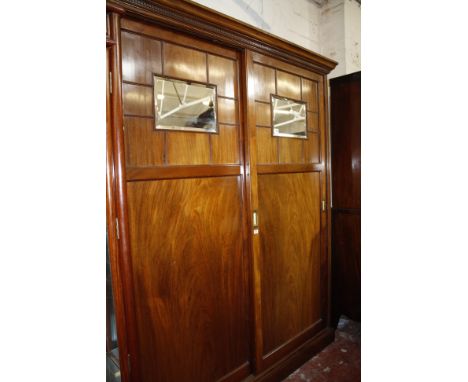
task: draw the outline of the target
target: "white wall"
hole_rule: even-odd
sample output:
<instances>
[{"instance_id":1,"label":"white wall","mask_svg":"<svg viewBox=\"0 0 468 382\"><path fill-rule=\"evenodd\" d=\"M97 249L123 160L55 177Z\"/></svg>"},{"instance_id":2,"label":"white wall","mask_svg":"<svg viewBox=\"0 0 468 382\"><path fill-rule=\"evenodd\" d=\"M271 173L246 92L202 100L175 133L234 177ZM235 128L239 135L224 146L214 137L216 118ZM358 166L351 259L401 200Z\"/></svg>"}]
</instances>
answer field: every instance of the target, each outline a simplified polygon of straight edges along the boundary
<instances>
[{"instance_id":1,"label":"white wall","mask_svg":"<svg viewBox=\"0 0 468 382\"><path fill-rule=\"evenodd\" d=\"M319 29L320 13L317 6L312 2L308 0L193 0L196 2L249 24L314 51L320 50L319 37Z\"/></svg>"},{"instance_id":2,"label":"white wall","mask_svg":"<svg viewBox=\"0 0 468 382\"><path fill-rule=\"evenodd\" d=\"M312 0L192 0L196 2L249 24L337 61L339 63L336 69L330 74L330 78L360 70L360 4L355 0L324 0L324 5L320 7Z\"/></svg>"},{"instance_id":3,"label":"white wall","mask_svg":"<svg viewBox=\"0 0 468 382\"><path fill-rule=\"evenodd\" d=\"M334 77L347 74L346 69L345 31L345 8L344 4L346 0L329 0L321 9L320 38L320 53L325 56L330 58L338 62L337 67L330 73L329 77Z\"/></svg>"},{"instance_id":4,"label":"white wall","mask_svg":"<svg viewBox=\"0 0 468 382\"><path fill-rule=\"evenodd\" d=\"M352 73L361 70L361 9L360 4L353 0L345 0L345 31L346 73Z\"/></svg>"}]
</instances>

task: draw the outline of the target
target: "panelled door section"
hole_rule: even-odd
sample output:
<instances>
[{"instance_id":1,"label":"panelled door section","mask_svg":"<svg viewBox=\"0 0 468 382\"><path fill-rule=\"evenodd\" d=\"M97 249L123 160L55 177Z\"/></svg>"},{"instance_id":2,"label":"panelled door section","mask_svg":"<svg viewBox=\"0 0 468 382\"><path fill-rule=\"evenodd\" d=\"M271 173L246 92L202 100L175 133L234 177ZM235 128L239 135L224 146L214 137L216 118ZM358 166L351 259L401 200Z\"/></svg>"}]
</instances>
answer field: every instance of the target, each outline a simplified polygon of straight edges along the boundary
<instances>
[{"instance_id":1,"label":"panelled door section","mask_svg":"<svg viewBox=\"0 0 468 382\"><path fill-rule=\"evenodd\" d=\"M325 133L323 76L256 53L252 53L252 71L254 78L256 157L258 192L259 251L261 303L262 356L264 369L325 327L327 306L327 253L325 249L326 239L326 213L322 211L322 201L326 200L325 158L326 152ZM271 94L305 103L307 139L272 136L272 119Z\"/></svg>"},{"instance_id":2,"label":"panelled door section","mask_svg":"<svg viewBox=\"0 0 468 382\"><path fill-rule=\"evenodd\" d=\"M153 26L123 18L121 31L124 123L129 225L137 333L139 374L143 382L210 382L229 379L240 380L250 374L249 357L249 308L246 217L244 210L242 135L239 114L239 57L238 52ZM209 133L155 129L155 101L153 93L153 74L162 77L216 86L218 133Z\"/></svg>"}]
</instances>

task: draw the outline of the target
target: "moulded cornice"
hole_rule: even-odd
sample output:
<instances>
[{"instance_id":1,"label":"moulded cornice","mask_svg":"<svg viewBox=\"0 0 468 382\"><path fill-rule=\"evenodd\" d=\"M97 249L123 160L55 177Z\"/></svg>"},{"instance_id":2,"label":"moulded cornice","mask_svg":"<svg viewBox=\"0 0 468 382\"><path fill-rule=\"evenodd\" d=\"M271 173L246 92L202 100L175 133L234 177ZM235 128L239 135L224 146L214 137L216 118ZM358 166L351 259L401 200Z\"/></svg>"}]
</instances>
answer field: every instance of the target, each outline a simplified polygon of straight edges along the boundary
<instances>
[{"instance_id":1,"label":"moulded cornice","mask_svg":"<svg viewBox=\"0 0 468 382\"><path fill-rule=\"evenodd\" d=\"M124 12L124 15L136 17L161 25L177 29L196 36L237 48L248 49L271 56L322 74L327 74L336 67L337 62L292 43L213 10L188 0L180 0L176 1L170 0L113 0L107 2L109 12L118 9Z\"/></svg>"}]
</instances>

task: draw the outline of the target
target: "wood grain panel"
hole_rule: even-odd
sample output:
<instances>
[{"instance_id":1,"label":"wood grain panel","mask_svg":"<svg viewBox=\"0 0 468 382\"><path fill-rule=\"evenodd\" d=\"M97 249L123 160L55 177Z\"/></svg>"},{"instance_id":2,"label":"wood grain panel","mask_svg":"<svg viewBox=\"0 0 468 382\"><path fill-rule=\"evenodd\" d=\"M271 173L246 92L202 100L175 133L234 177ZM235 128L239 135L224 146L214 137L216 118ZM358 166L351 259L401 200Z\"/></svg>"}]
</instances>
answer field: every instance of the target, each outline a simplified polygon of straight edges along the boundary
<instances>
[{"instance_id":1,"label":"wood grain panel","mask_svg":"<svg viewBox=\"0 0 468 382\"><path fill-rule=\"evenodd\" d=\"M337 207L346 208L361 208L361 100L360 73L355 73L346 77L331 81L331 93L330 97L331 111L331 135L333 176L333 205Z\"/></svg>"},{"instance_id":2,"label":"wood grain panel","mask_svg":"<svg viewBox=\"0 0 468 382\"><path fill-rule=\"evenodd\" d=\"M302 100L307 102L307 111L317 112L319 111L318 100L318 84L317 82L302 78Z\"/></svg>"},{"instance_id":3,"label":"wood grain panel","mask_svg":"<svg viewBox=\"0 0 468 382\"><path fill-rule=\"evenodd\" d=\"M154 130L154 120L146 118L126 117L124 120L125 145L126 163L127 167L140 167L160 165L164 163L164 132Z\"/></svg>"},{"instance_id":4,"label":"wood grain panel","mask_svg":"<svg viewBox=\"0 0 468 382\"><path fill-rule=\"evenodd\" d=\"M279 163L304 163L304 147L303 149L304 140L300 139L290 138L279 138Z\"/></svg>"},{"instance_id":5,"label":"wood grain panel","mask_svg":"<svg viewBox=\"0 0 468 382\"><path fill-rule=\"evenodd\" d=\"M207 82L206 54L197 50L191 49L176 45L167 43L163 43L164 75L189 80L203 82Z\"/></svg>"},{"instance_id":6,"label":"wood grain panel","mask_svg":"<svg viewBox=\"0 0 468 382\"><path fill-rule=\"evenodd\" d=\"M166 140L167 142L167 163L171 165L185 165L208 164L210 163L210 155L209 134L205 133L181 132L172 132L167 132Z\"/></svg>"},{"instance_id":7,"label":"wood grain panel","mask_svg":"<svg viewBox=\"0 0 468 382\"><path fill-rule=\"evenodd\" d=\"M261 128L256 128L257 134L257 163L262 164L278 163L278 138L272 137L271 129Z\"/></svg>"},{"instance_id":8,"label":"wood grain panel","mask_svg":"<svg viewBox=\"0 0 468 382\"><path fill-rule=\"evenodd\" d=\"M226 97L236 98L237 92L237 65L236 61L224 58L218 56L208 55L208 63L209 83L217 85L217 94Z\"/></svg>"},{"instance_id":9,"label":"wood grain panel","mask_svg":"<svg viewBox=\"0 0 468 382\"><path fill-rule=\"evenodd\" d=\"M189 36L182 33L176 32L158 27L158 26L128 19L122 19L122 27L123 29L150 36L157 39L175 43L179 45L190 47L195 47L199 50L205 51L232 59L236 59L237 55L236 51L198 39Z\"/></svg>"},{"instance_id":10,"label":"wood grain panel","mask_svg":"<svg viewBox=\"0 0 468 382\"><path fill-rule=\"evenodd\" d=\"M320 163L320 134L316 133L308 132L308 139L304 141L304 154L306 163Z\"/></svg>"},{"instance_id":11,"label":"wood grain panel","mask_svg":"<svg viewBox=\"0 0 468 382\"><path fill-rule=\"evenodd\" d=\"M281 70L310 79L318 81L323 77L319 74L314 72L297 66L275 58L256 52L252 53L254 63L274 67Z\"/></svg>"},{"instance_id":12,"label":"wood grain panel","mask_svg":"<svg viewBox=\"0 0 468 382\"><path fill-rule=\"evenodd\" d=\"M227 99L218 97L217 99L218 115L218 122L222 124L238 124L237 101L231 99Z\"/></svg>"},{"instance_id":13,"label":"wood grain panel","mask_svg":"<svg viewBox=\"0 0 468 382\"><path fill-rule=\"evenodd\" d=\"M309 164L311 163L304 164L298 163L300 164L260 164L256 165L258 174L269 174L292 173L317 172L324 171L324 164Z\"/></svg>"},{"instance_id":14,"label":"wood grain panel","mask_svg":"<svg viewBox=\"0 0 468 382\"><path fill-rule=\"evenodd\" d=\"M209 165L188 165L168 166L134 167L127 167L127 181L153 180L188 178L236 176L244 174L240 165L227 164L217 165L211 164Z\"/></svg>"},{"instance_id":15,"label":"wood grain panel","mask_svg":"<svg viewBox=\"0 0 468 382\"><path fill-rule=\"evenodd\" d=\"M238 127L234 126L219 125L219 134L211 134L212 156L212 163L219 164L226 164L239 163L239 134Z\"/></svg>"},{"instance_id":16,"label":"wood grain panel","mask_svg":"<svg viewBox=\"0 0 468 382\"><path fill-rule=\"evenodd\" d=\"M142 382L167 381L216 381L248 362L248 328L247 293L242 235L242 220L240 207L241 188L238 176L219 178L189 179L132 182L128 184L129 221L135 286L134 290L138 331L139 355L142 369L141 378Z\"/></svg>"},{"instance_id":17,"label":"wood grain panel","mask_svg":"<svg viewBox=\"0 0 468 382\"><path fill-rule=\"evenodd\" d=\"M152 85L153 81L152 79L153 73L162 74L161 57L161 43L153 39L123 31L121 34L122 42L122 76L124 81L128 81Z\"/></svg>"},{"instance_id":18,"label":"wood grain panel","mask_svg":"<svg viewBox=\"0 0 468 382\"><path fill-rule=\"evenodd\" d=\"M153 108L152 104L153 100L153 89L148 87L129 84L122 84L123 96L123 108L124 114L136 115L141 116L146 116L153 117Z\"/></svg>"},{"instance_id":19,"label":"wood grain panel","mask_svg":"<svg viewBox=\"0 0 468 382\"><path fill-rule=\"evenodd\" d=\"M258 175L259 201L259 221L262 261L262 305L264 354L269 353L311 326L321 318L320 305L320 184L319 173L294 173L284 174Z\"/></svg>"},{"instance_id":20,"label":"wood grain panel","mask_svg":"<svg viewBox=\"0 0 468 382\"><path fill-rule=\"evenodd\" d=\"M271 105L269 104L257 102L255 104L256 121L256 125L259 126L267 126L271 128Z\"/></svg>"},{"instance_id":21,"label":"wood grain panel","mask_svg":"<svg viewBox=\"0 0 468 382\"><path fill-rule=\"evenodd\" d=\"M307 112L307 127L308 131L313 131L318 132L320 131L319 118L319 113Z\"/></svg>"},{"instance_id":22,"label":"wood grain panel","mask_svg":"<svg viewBox=\"0 0 468 382\"><path fill-rule=\"evenodd\" d=\"M255 99L270 103L270 94L276 94L275 74L275 70L271 68L258 64L254 64L254 79Z\"/></svg>"},{"instance_id":23,"label":"wood grain panel","mask_svg":"<svg viewBox=\"0 0 468 382\"><path fill-rule=\"evenodd\" d=\"M361 214L360 210L361 204L361 73L357 72L330 80L331 134L333 200L332 219L332 250L333 272L332 289L333 323L337 325L340 314L344 314L355 320L361 320Z\"/></svg>"},{"instance_id":24,"label":"wood grain panel","mask_svg":"<svg viewBox=\"0 0 468 382\"><path fill-rule=\"evenodd\" d=\"M276 71L277 87L277 93L278 95L298 100L301 99L301 78L295 75L278 70Z\"/></svg>"}]
</instances>

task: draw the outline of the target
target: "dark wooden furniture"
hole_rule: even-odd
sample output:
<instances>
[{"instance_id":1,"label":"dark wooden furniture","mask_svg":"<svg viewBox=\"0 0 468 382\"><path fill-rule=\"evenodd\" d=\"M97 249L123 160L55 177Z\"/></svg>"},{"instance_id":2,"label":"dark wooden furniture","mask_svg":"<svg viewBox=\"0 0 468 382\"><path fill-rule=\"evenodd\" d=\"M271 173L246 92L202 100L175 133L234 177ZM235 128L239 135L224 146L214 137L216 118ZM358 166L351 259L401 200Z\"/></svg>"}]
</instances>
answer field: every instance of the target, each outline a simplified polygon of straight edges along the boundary
<instances>
[{"instance_id":1,"label":"dark wooden furniture","mask_svg":"<svg viewBox=\"0 0 468 382\"><path fill-rule=\"evenodd\" d=\"M361 74L358 72L330 80L331 146L332 160L332 292L333 320L336 326L340 315L344 314L354 320L360 321L361 313L361 268L361 242L360 238L361 230L361 216L360 212L361 202L361 88L360 82Z\"/></svg>"},{"instance_id":2,"label":"dark wooden furniture","mask_svg":"<svg viewBox=\"0 0 468 382\"><path fill-rule=\"evenodd\" d=\"M117 326L123 381L138 382L279 381L333 339L330 318L330 250L329 167L326 75L337 63L189 1L168 1L115 0L107 3L109 68L108 109L108 227L115 232L110 239L111 262L115 276ZM216 86L219 133L213 134L184 131L156 130L152 74ZM307 139L272 137L270 100L272 94L306 102Z\"/></svg>"}]
</instances>

